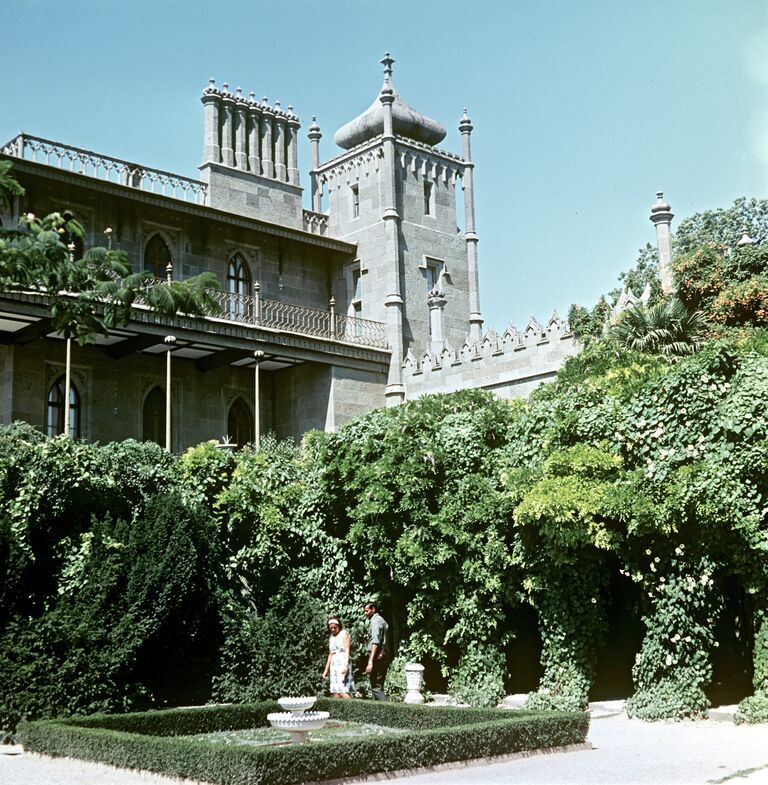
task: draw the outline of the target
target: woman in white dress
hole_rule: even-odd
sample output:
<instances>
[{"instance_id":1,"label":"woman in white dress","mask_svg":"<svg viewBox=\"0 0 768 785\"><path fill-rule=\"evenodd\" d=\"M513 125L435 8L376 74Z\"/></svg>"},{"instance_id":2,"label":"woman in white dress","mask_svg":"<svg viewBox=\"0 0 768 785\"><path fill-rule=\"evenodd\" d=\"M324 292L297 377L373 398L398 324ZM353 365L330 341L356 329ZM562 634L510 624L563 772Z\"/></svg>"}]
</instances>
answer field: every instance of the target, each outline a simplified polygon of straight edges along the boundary
<instances>
[{"instance_id":1,"label":"woman in white dress","mask_svg":"<svg viewBox=\"0 0 768 785\"><path fill-rule=\"evenodd\" d=\"M329 652L322 678L330 677L330 690L332 697L351 699L354 688L351 660L351 641L349 633L344 629L338 616L331 616L328 621L328 627L330 635L329 642Z\"/></svg>"}]
</instances>

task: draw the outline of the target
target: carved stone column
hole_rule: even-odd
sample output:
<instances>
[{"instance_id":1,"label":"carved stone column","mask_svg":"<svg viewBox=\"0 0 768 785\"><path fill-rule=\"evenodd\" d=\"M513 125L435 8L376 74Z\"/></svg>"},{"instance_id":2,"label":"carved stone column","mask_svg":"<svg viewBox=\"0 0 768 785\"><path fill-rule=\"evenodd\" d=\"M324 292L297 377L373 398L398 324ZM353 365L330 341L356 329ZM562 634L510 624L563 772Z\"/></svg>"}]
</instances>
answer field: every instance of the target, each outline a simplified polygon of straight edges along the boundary
<instances>
[{"instance_id":1,"label":"carved stone column","mask_svg":"<svg viewBox=\"0 0 768 785\"><path fill-rule=\"evenodd\" d=\"M378 99L383 107L383 150L384 154L383 181L383 209L382 217L385 227L386 252L388 287L389 293L385 299L386 313L387 337L392 352L385 394L387 406L397 405L405 399L405 390L402 379L403 345L403 300L401 295L400 278L399 215L396 208L395 156L392 106L394 102L394 91L391 85L391 79L393 59L387 52L383 60L385 79Z\"/></svg>"},{"instance_id":2,"label":"carved stone column","mask_svg":"<svg viewBox=\"0 0 768 785\"><path fill-rule=\"evenodd\" d=\"M436 286L429 293L427 299L429 310L430 336L430 349L435 356L439 355L445 347L445 319L444 310L447 300L440 288Z\"/></svg>"},{"instance_id":3,"label":"carved stone column","mask_svg":"<svg viewBox=\"0 0 768 785\"><path fill-rule=\"evenodd\" d=\"M288 169L288 182L294 185L299 185L298 153L298 132L300 125L298 118L293 112L292 107L288 106L287 131L288 136L287 143L287 147L288 159L287 163Z\"/></svg>"},{"instance_id":4,"label":"carved stone column","mask_svg":"<svg viewBox=\"0 0 768 785\"><path fill-rule=\"evenodd\" d=\"M264 96L262 105L261 140L261 158L262 176L269 178L274 178L274 170L272 146L272 126L274 113L267 103L268 99Z\"/></svg>"},{"instance_id":5,"label":"carved stone column","mask_svg":"<svg viewBox=\"0 0 768 785\"><path fill-rule=\"evenodd\" d=\"M222 161L225 166L234 167L233 133L235 105L234 99L228 88L228 83L223 83L222 99L224 114L224 120L222 130Z\"/></svg>"},{"instance_id":6,"label":"carved stone column","mask_svg":"<svg viewBox=\"0 0 768 785\"><path fill-rule=\"evenodd\" d=\"M286 126L285 115L280 109L280 102L275 102L275 119L273 125L273 141L275 169L274 178L284 183L287 179L285 131L286 133Z\"/></svg>"},{"instance_id":7,"label":"carved stone column","mask_svg":"<svg viewBox=\"0 0 768 785\"><path fill-rule=\"evenodd\" d=\"M249 96L248 107L249 120L248 143L248 167L251 173L261 176L260 142L261 122L261 115L258 105L255 101L255 95L252 91Z\"/></svg>"},{"instance_id":8,"label":"carved stone column","mask_svg":"<svg viewBox=\"0 0 768 785\"><path fill-rule=\"evenodd\" d=\"M247 170L246 136L247 116L247 105L245 100L242 96L242 91L238 86L235 99L235 166L243 171Z\"/></svg>"},{"instance_id":9,"label":"carved stone column","mask_svg":"<svg viewBox=\"0 0 768 785\"><path fill-rule=\"evenodd\" d=\"M211 162L220 163L221 151L219 137L219 127L220 95L215 86L215 81L211 79L208 86L203 92L201 100L204 106L204 136L203 163Z\"/></svg>"},{"instance_id":10,"label":"carved stone column","mask_svg":"<svg viewBox=\"0 0 768 785\"><path fill-rule=\"evenodd\" d=\"M463 144L464 170L462 181L462 186L464 190L465 214L465 239L467 252L470 314L469 313L470 333L470 341L479 342L482 338L482 329L483 321L480 310L479 290L478 255L477 247L478 239L475 229L473 174L474 165L471 160L471 150L470 137L473 127L465 109L459 124Z\"/></svg>"},{"instance_id":11,"label":"carved stone column","mask_svg":"<svg viewBox=\"0 0 768 785\"><path fill-rule=\"evenodd\" d=\"M308 135L311 145L312 162L311 183L311 188L312 210L316 212L321 212L322 202L322 185L316 172L320 165L320 156L319 141L322 135L316 121L316 116L313 116Z\"/></svg>"},{"instance_id":12,"label":"carved stone column","mask_svg":"<svg viewBox=\"0 0 768 785\"><path fill-rule=\"evenodd\" d=\"M651 209L650 220L656 225L657 242L659 265L659 275L661 282L662 292L666 295L673 293L674 289L671 267L672 250L671 245L671 221L674 216L669 205L663 201L663 192L657 192L657 201Z\"/></svg>"}]
</instances>

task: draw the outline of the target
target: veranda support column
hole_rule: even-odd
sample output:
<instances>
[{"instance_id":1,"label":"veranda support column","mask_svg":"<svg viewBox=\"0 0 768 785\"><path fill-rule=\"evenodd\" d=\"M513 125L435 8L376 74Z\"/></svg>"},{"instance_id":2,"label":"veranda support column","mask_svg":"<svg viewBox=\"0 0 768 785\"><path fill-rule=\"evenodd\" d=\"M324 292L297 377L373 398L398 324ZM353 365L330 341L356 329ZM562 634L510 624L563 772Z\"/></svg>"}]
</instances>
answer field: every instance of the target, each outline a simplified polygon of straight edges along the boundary
<instances>
[{"instance_id":1,"label":"veranda support column","mask_svg":"<svg viewBox=\"0 0 768 785\"><path fill-rule=\"evenodd\" d=\"M172 349L176 341L176 337L172 335L168 335L164 339L167 348L166 367L166 395L165 418L165 448L167 452L171 452L171 357Z\"/></svg>"},{"instance_id":2,"label":"veranda support column","mask_svg":"<svg viewBox=\"0 0 768 785\"><path fill-rule=\"evenodd\" d=\"M255 364L254 369L254 444L257 451L260 449L260 364L264 357L264 353L261 349L254 351Z\"/></svg>"},{"instance_id":3,"label":"veranda support column","mask_svg":"<svg viewBox=\"0 0 768 785\"><path fill-rule=\"evenodd\" d=\"M71 436L70 430L71 426L71 417L70 413L71 401L71 346L72 340L67 337L66 342L65 382L64 401L64 420L63 431L69 439Z\"/></svg>"}]
</instances>

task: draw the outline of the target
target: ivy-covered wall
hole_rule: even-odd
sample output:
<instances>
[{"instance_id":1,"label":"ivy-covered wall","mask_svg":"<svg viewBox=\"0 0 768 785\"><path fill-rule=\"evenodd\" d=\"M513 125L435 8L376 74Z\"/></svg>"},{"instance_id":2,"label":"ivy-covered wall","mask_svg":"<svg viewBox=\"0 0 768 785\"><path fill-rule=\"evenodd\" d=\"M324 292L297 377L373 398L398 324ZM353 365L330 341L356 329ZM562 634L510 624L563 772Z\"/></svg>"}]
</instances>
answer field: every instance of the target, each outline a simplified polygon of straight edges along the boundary
<instances>
[{"instance_id":1,"label":"ivy-covered wall","mask_svg":"<svg viewBox=\"0 0 768 785\"><path fill-rule=\"evenodd\" d=\"M256 700L288 692L322 690L326 612L339 613L350 629L358 656L365 641L361 602L375 594L391 621L400 660L416 658L428 664L429 687L447 688L476 705L491 705L519 683L507 657L524 638L540 649L538 684L528 697L531 707L580 708L600 687L600 666L619 616L630 616L637 634L629 712L648 719L702 715L710 704L715 675L727 674L718 645L727 647L753 684L742 693L740 719L768 719L768 473L768 339L755 331L748 339L712 341L695 355L679 360L633 354L606 340L594 343L526 401L501 402L479 391L427 397L396 408L377 410L331 434L311 433L300 448L266 439L260 451L224 452L206 443L175 459L152 446L130 442L101 446L46 439L21 423L0 432L0 705L6 728L24 714L33 716L185 703L193 699Z\"/></svg>"}]
</instances>

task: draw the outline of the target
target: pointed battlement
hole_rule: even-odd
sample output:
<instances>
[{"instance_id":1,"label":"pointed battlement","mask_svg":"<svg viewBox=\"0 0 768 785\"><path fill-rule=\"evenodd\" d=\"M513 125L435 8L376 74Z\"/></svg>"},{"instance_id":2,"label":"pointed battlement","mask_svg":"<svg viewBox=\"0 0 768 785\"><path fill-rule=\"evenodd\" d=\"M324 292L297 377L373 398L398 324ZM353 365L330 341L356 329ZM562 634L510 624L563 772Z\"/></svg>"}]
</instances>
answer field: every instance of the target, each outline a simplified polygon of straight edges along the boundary
<instances>
[{"instance_id":1,"label":"pointed battlement","mask_svg":"<svg viewBox=\"0 0 768 785\"><path fill-rule=\"evenodd\" d=\"M429 347L417 354L409 348L403 363L403 374L409 399L432 393L449 392L472 387L488 389L503 398L524 396L540 384L554 377L566 358L578 353L579 348L566 322L555 311L544 326L533 316L522 331L510 323L501 335L491 327L479 341L472 341L468 336L460 347L454 349L447 341L438 352Z\"/></svg>"}]
</instances>

